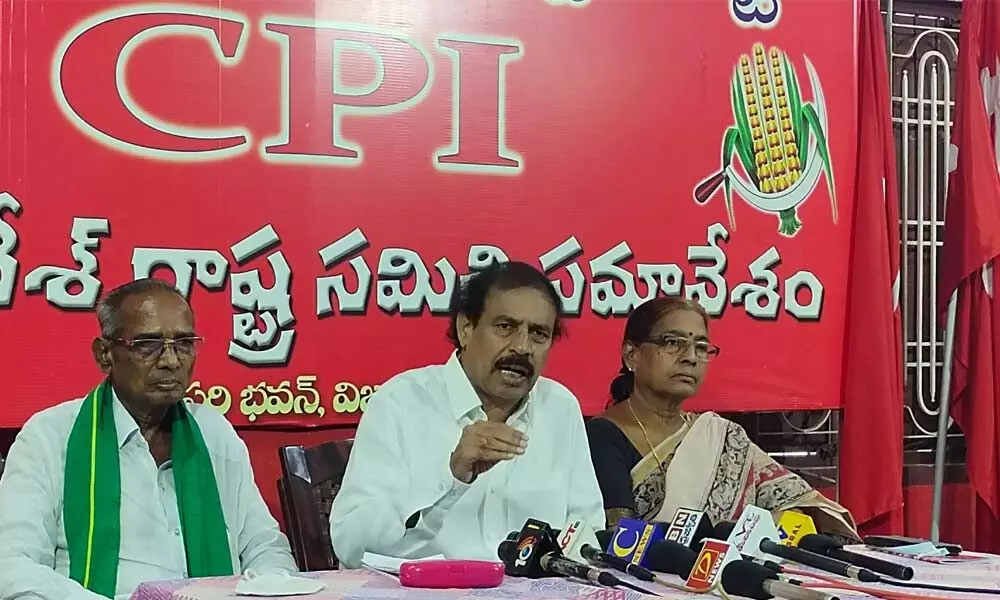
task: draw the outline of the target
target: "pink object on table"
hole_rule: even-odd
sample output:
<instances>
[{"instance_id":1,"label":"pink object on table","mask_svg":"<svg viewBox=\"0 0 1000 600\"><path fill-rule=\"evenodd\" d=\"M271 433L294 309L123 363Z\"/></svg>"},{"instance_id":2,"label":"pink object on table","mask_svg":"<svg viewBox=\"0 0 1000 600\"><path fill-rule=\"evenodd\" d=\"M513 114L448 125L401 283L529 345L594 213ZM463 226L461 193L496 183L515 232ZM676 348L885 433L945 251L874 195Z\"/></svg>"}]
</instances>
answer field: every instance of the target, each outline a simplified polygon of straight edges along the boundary
<instances>
[{"instance_id":1,"label":"pink object on table","mask_svg":"<svg viewBox=\"0 0 1000 600\"><path fill-rule=\"evenodd\" d=\"M443 589L450 588L492 588L500 585L504 578L504 564L496 562L469 560L430 560L424 561L402 563L399 575L401 585L406 587Z\"/></svg>"}]
</instances>

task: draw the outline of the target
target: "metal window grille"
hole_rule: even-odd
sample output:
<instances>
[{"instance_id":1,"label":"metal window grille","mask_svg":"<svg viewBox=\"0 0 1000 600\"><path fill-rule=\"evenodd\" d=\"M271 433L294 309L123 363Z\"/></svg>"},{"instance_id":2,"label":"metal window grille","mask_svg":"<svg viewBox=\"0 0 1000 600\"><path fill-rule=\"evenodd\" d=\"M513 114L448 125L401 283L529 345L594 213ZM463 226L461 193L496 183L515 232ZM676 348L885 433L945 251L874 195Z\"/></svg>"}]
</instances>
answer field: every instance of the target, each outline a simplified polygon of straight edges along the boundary
<instances>
[{"instance_id":1,"label":"metal window grille","mask_svg":"<svg viewBox=\"0 0 1000 600\"><path fill-rule=\"evenodd\" d=\"M891 96L899 182L902 293L901 308L904 326L905 422L904 428L905 480L908 484L931 483L944 347L943 325L938 318L937 275L941 257L944 212L957 63L960 2L956 0L882 0L887 46L890 51ZM753 440L775 458L803 475L816 487L836 485L839 426L837 411L726 415L745 427ZM949 431L945 481L964 480L964 438L954 426Z\"/></svg>"},{"instance_id":2,"label":"metal window grille","mask_svg":"<svg viewBox=\"0 0 1000 600\"><path fill-rule=\"evenodd\" d=\"M901 277L905 372L907 479L912 483L930 483L938 413L941 405L940 390L944 351L943 324L938 316L943 308L938 302L938 272L941 256L957 66L960 2L883 0L888 46L890 50L892 109L896 145L900 198ZM964 439L955 427L949 430L946 477L953 480L964 477Z\"/></svg>"}]
</instances>

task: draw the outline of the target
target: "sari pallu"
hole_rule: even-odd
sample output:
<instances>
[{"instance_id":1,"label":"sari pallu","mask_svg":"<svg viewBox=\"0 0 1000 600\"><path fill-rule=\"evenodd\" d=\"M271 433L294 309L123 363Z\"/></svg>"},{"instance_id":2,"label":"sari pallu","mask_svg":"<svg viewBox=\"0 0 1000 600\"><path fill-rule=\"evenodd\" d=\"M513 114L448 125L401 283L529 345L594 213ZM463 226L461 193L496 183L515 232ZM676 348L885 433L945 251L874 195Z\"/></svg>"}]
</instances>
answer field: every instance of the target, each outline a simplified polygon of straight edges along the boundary
<instances>
[{"instance_id":1,"label":"sari pallu","mask_svg":"<svg viewBox=\"0 0 1000 600\"><path fill-rule=\"evenodd\" d=\"M703 510L713 523L736 521L747 505L754 505L772 512L776 519L783 510L798 510L812 517L819 531L858 541L855 523L848 511L809 486L803 479L776 462L752 442L740 426L713 413L705 413L698 415L686 414L683 427L656 447L655 453L662 461L662 471L653 453L648 453L630 470L637 515L644 520L669 522L679 507Z\"/></svg>"}]
</instances>

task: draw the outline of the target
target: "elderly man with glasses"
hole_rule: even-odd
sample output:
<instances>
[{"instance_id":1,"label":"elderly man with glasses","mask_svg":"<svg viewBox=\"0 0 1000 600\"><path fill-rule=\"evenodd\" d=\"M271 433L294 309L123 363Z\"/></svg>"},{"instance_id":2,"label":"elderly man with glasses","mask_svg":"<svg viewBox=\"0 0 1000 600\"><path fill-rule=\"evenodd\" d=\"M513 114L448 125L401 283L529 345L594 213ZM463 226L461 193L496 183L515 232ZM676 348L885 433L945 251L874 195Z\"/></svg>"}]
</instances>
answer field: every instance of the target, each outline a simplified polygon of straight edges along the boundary
<instances>
[{"instance_id":1,"label":"elderly man with glasses","mask_svg":"<svg viewBox=\"0 0 1000 600\"><path fill-rule=\"evenodd\" d=\"M210 407L182 402L191 379L200 337L195 333L193 312L185 299L167 282L142 278L111 291L96 308L101 334L92 344L93 358L106 377L84 397L57 405L31 417L12 446L0 485L0 598L78 599L128 597L141 582L192 577L229 575L250 569L259 572L295 572L288 542L267 509L254 482L246 447L226 420Z\"/></svg>"}]
</instances>

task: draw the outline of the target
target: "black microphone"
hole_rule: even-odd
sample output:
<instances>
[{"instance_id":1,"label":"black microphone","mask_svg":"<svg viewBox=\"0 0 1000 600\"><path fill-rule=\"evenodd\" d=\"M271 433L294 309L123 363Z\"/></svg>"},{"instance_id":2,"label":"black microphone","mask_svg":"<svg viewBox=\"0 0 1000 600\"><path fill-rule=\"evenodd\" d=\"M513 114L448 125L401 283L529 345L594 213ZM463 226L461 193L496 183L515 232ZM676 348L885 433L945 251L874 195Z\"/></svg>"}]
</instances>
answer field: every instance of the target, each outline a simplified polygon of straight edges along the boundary
<instances>
[{"instance_id":1,"label":"black microphone","mask_svg":"<svg viewBox=\"0 0 1000 600\"><path fill-rule=\"evenodd\" d=\"M613 529L609 530L603 530L595 532L595 535L597 539L601 549L606 549L609 547L614 536L615 531Z\"/></svg>"},{"instance_id":2,"label":"black microphone","mask_svg":"<svg viewBox=\"0 0 1000 600\"><path fill-rule=\"evenodd\" d=\"M867 569L858 567L843 561L797 548L779 544L770 539L765 538L760 541L759 546L761 552L782 558L804 565L867 583L876 583L881 581L881 577Z\"/></svg>"},{"instance_id":3,"label":"black microphone","mask_svg":"<svg viewBox=\"0 0 1000 600\"><path fill-rule=\"evenodd\" d=\"M852 552L844 549L842 544L831 536L820 534L809 534L804 536L799 540L798 547L804 550L827 556L838 560L901 580L911 580L915 574L912 567L898 564L878 558Z\"/></svg>"},{"instance_id":4,"label":"black microphone","mask_svg":"<svg viewBox=\"0 0 1000 600\"><path fill-rule=\"evenodd\" d=\"M698 555L692 550L686 546L669 540L660 540L651 544L646 551L646 563L651 571L674 574L686 580L694 568Z\"/></svg>"},{"instance_id":5,"label":"black microphone","mask_svg":"<svg viewBox=\"0 0 1000 600\"><path fill-rule=\"evenodd\" d=\"M581 579L603 586L614 587L621 584L620 580L613 574L569 559L559 555L558 552L550 551L540 557L540 564L543 570L563 576Z\"/></svg>"},{"instance_id":6,"label":"black microphone","mask_svg":"<svg viewBox=\"0 0 1000 600\"><path fill-rule=\"evenodd\" d=\"M729 538L735 528L736 523L727 521L721 521L713 526L712 534L705 537L711 537L715 539L725 540Z\"/></svg>"},{"instance_id":7,"label":"black microphone","mask_svg":"<svg viewBox=\"0 0 1000 600\"><path fill-rule=\"evenodd\" d=\"M528 518L520 532L502 542L498 548L498 554L505 567L505 575L516 577L538 578L546 576L546 572L541 568L540 558L544 553L559 549L548 523Z\"/></svg>"},{"instance_id":8,"label":"black microphone","mask_svg":"<svg viewBox=\"0 0 1000 600\"><path fill-rule=\"evenodd\" d=\"M512 541L517 541L521 534L521 532L517 531L510 531L506 539ZM562 530L556 529L548 529L551 533L553 538L558 538Z\"/></svg>"},{"instance_id":9,"label":"black microphone","mask_svg":"<svg viewBox=\"0 0 1000 600\"><path fill-rule=\"evenodd\" d=\"M876 583L881 581L881 577L873 572L827 556L806 551L798 548L782 545L770 539L765 538L760 541L759 551L804 565L867 583ZM735 529L735 523L721 522L715 526L715 535L727 540Z\"/></svg>"},{"instance_id":10,"label":"black microphone","mask_svg":"<svg viewBox=\"0 0 1000 600\"><path fill-rule=\"evenodd\" d=\"M650 582L657 580L655 574L651 571L639 565L619 557L614 556L590 545L586 545L581 548L581 553L587 560L600 565L609 567L634 577L639 580Z\"/></svg>"},{"instance_id":11,"label":"black microphone","mask_svg":"<svg viewBox=\"0 0 1000 600\"><path fill-rule=\"evenodd\" d=\"M563 557L555 550L549 550L540 556L537 561L537 569L528 569L524 577L537 578L553 575L583 579L599 585L613 587L621 584L620 580L611 573L594 568ZM505 540L498 546L498 556L505 565L510 565L516 562L521 554L518 550L518 543L511 540Z\"/></svg>"},{"instance_id":12,"label":"black microphone","mask_svg":"<svg viewBox=\"0 0 1000 600\"><path fill-rule=\"evenodd\" d=\"M599 585L612 587L623 584L615 575L566 558L562 554L550 526L545 522L529 519L517 535L515 540L509 539L513 533L500 543L497 551L499 559L504 563L506 575L533 578L540 578L549 575L558 575L586 580Z\"/></svg>"},{"instance_id":13,"label":"black microphone","mask_svg":"<svg viewBox=\"0 0 1000 600\"><path fill-rule=\"evenodd\" d=\"M776 596L790 600L840 600L835 596L782 581L774 571L750 561L744 560L735 560L726 565L723 569L721 575L721 583L724 590L730 595L747 597L759 600L767 600Z\"/></svg>"},{"instance_id":14,"label":"black microphone","mask_svg":"<svg viewBox=\"0 0 1000 600\"><path fill-rule=\"evenodd\" d=\"M784 569L780 563L747 555L742 555L743 559L751 561L759 565L769 569L776 573L784 573Z\"/></svg>"},{"instance_id":15,"label":"black microphone","mask_svg":"<svg viewBox=\"0 0 1000 600\"><path fill-rule=\"evenodd\" d=\"M715 527L705 512L684 508L678 508L670 522L663 539L677 542L687 546L696 552L700 551L703 540L712 536Z\"/></svg>"}]
</instances>

